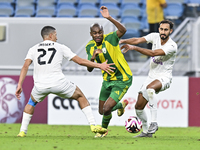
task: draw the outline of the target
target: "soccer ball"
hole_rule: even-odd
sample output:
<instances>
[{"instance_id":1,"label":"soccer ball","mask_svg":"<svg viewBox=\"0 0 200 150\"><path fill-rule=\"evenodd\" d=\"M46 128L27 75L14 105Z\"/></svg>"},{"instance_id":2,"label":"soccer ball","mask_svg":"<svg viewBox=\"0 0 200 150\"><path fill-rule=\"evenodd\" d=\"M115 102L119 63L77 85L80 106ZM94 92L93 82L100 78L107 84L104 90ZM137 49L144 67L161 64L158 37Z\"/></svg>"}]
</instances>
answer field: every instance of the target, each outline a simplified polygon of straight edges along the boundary
<instances>
[{"instance_id":1,"label":"soccer ball","mask_svg":"<svg viewBox=\"0 0 200 150\"><path fill-rule=\"evenodd\" d=\"M22 115L25 102L25 97L23 91L21 94L21 100L18 100L15 95L16 88L17 86L17 82L11 78L5 77L1 78L0 79L0 123L15 123Z\"/></svg>"},{"instance_id":2,"label":"soccer ball","mask_svg":"<svg viewBox=\"0 0 200 150\"><path fill-rule=\"evenodd\" d=\"M126 122L125 120L125 129L130 133L138 133L142 128L142 123L140 119L138 117L134 116L130 116L127 120Z\"/></svg>"}]
</instances>

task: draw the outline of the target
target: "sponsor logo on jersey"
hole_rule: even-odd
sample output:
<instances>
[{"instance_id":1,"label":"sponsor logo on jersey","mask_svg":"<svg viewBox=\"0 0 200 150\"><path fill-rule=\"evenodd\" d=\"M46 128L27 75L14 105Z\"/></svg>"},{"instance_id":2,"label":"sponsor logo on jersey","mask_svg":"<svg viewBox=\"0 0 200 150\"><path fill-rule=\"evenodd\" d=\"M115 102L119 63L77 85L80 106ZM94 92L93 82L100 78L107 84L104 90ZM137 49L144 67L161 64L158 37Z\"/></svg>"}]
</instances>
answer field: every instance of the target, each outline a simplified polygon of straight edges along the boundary
<instances>
[{"instance_id":1,"label":"sponsor logo on jersey","mask_svg":"<svg viewBox=\"0 0 200 150\"><path fill-rule=\"evenodd\" d=\"M157 59L154 57L152 57L154 63L158 64L163 65L162 59L161 58L157 58Z\"/></svg>"}]
</instances>

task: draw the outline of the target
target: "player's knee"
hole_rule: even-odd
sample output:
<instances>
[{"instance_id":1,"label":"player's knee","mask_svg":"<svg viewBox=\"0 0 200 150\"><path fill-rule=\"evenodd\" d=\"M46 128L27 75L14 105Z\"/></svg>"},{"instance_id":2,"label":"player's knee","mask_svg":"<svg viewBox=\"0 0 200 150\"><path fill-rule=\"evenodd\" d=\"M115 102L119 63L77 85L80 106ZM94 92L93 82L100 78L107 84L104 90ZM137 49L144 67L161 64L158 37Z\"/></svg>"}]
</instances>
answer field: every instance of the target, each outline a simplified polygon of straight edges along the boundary
<instances>
[{"instance_id":1,"label":"player's knee","mask_svg":"<svg viewBox=\"0 0 200 150\"><path fill-rule=\"evenodd\" d=\"M144 109L143 106L142 106L138 104L136 104L135 107L136 110L143 110Z\"/></svg>"},{"instance_id":2,"label":"player's knee","mask_svg":"<svg viewBox=\"0 0 200 150\"><path fill-rule=\"evenodd\" d=\"M103 108L99 106L99 114L102 115L103 115Z\"/></svg>"},{"instance_id":3,"label":"player's knee","mask_svg":"<svg viewBox=\"0 0 200 150\"><path fill-rule=\"evenodd\" d=\"M28 104L34 107L35 107L38 102L34 102L31 98L31 96L28 102Z\"/></svg>"},{"instance_id":4,"label":"player's knee","mask_svg":"<svg viewBox=\"0 0 200 150\"><path fill-rule=\"evenodd\" d=\"M110 106L106 105L104 105L103 110L103 114L105 115L109 115L110 114L112 109L111 108Z\"/></svg>"},{"instance_id":5,"label":"player's knee","mask_svg":"<svg viewBox=\"0 0 200 150\"><path fill-rule=\"evenodd\" d=\"M73 94L70 98L74 99L78 101L80 101L78 100L85 96L83 94L81 91L77 86L76 89Z\"/></svg>"},{"instance_id":6,"label":"player's knee","mask_svg":"<svg viewBox=\"0 0 200 150\"><path fill-rule=\"evenodd\" d=\"M139 93L137 103L136 101L135 108L137 110L143 110L145 107L148 101L144 98L142 93Z\"/></svg>"},{"instance_id":7,"label":"player's knee","mask_svg":"<svg viewBox=\"0 0 200 150\"><path fill-rule=\"evenodd\" d=\"M102 115L103 115L103 110L101 109L99 109L99 114Z\"/></svg>"},{"instance_id":8,"label":"player's knee","mask_svg":"<svg viewBox=\"0 0 200 150\"><path fill-rule=\"evenodd\" d=\"M135 110L139 110L137 109L139 108L137 104L135 106Z\"/></svg>"}]
</instances>

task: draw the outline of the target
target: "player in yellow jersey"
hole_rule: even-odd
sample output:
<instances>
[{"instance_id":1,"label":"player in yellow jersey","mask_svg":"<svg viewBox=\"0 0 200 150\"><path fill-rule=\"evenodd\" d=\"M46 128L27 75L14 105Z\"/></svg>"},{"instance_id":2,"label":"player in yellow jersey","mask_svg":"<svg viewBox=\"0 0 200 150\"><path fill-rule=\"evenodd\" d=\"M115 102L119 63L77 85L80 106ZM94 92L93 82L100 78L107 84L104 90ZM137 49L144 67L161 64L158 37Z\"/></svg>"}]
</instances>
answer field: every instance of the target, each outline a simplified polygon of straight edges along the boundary
<instances>
[{"instance_id":1,"label":"player in yellow jersey","mask_svg":"<svg viewBox=\"0 0 200 150\"><path fill-rule=\"evenodd\" d=\"M111 112L118 109L118 116L121 116L124 112L124 110L129 101L125 100L120 101L131 85L132 83L132 73L125 59L123 54L122 54L118 43L120 39L126 32L126 28L119 22L110 16L107 7L101 6L101 12L102 16L112 22L116 26L118 30L108 34L104 34L103 27L97 23L94 23L90 28L90 34L94 40L89 41L86 47L86 51L88 56L88 60L95 61L99 63L104 63L107 59L108 63L114 63L115 71L109 74L102 70L103 80L104 78L102 85L99 98L99 114L103 115L102 122L102 127L107 128L112 117L112 113ZM94 137L103 137L107 135L107 133L103 134L98 134ZM88 71L90 72L94 69L91 67L87 67Z\"/></svg>"}]
</instances>

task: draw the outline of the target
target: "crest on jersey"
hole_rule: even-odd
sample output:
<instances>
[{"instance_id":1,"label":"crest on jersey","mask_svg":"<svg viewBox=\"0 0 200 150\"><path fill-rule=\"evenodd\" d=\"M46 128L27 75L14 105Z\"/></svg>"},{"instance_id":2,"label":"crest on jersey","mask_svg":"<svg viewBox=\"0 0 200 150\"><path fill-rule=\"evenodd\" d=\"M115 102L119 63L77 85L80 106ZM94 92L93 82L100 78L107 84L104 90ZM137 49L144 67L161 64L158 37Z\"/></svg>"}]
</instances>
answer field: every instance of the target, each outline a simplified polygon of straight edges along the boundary
<instances>
[{"instance_id":1,"label":"crest on jersey","mask_svg":"<svg viewBox=\"0 0 200 150\"><path fill-rule=\"evenodd\" d=\"M106 50L105 46L102 50L102 51L105 55L106 52Z\"/></svg>"}]
</instances>

